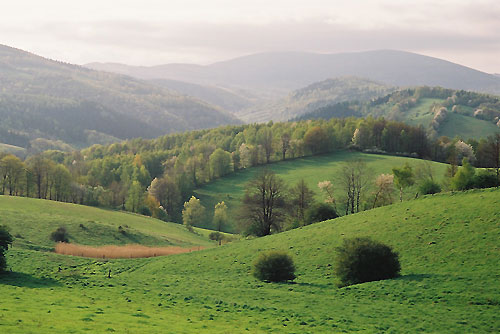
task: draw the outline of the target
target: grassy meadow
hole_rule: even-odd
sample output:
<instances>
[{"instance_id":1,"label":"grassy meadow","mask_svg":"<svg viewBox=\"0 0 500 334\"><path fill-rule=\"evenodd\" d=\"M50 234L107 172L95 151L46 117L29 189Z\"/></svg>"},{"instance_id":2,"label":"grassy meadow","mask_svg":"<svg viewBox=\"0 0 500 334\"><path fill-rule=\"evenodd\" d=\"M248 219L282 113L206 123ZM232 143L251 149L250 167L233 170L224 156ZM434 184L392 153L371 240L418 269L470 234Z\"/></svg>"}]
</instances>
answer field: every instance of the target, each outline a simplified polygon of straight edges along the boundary
<instances>
[{"instance_id":1,"label":"grassy meadow","mask_svg":"<svg viewBox=\"0 0 500 334\"><path fill-rule=\"evenodd\" d=\"M156 219L128 212L121 212L79 205L29 198L0 196L0 225L8 226L12 235L17 237L13 245L30 249L36 249L51 250L54 246L54 242L50 240L50 234L59 227L65 227L69 234L69 241L73 243L91 246L138 244L150 246L179 246L183 247L200 246L208 247L214 245L204 236L210 232L195 228L196 233L188 232L183 225L164 222Z\"/></svg>"},{"instance_id":2,"label":"grassy meadow","mask_svg":"<svg viewBox=\"0 0 500 334\"><path fill-rule=\"evenodd\" d=\"M244 240L196 252L165 257L100 261L14 247L8 252L8 262L12 272L0 278L0 333L307 333L494 333L500 331L500 291L497 286L500 279L500 249L498 243L500 232L500 191L489 189L428 196L257 239ZM332 266L336 247L347 237L368 236L393 246L400 255L402 274L400 278L337 288ZM287 250L296 261L298 277L294 283L280 284L259 282L250 275L251 264L259 252L271 249ZM26 234L29 229L37 229L35 223L25 225ZM110 269L112 278L107 278Z\"/></svg>"},{"instance_id":3,"label":"grassy meadow","mask_svg":"<svg viewBox=\"0 0 500 334\"><path fill-rule=\"evenodd\" d=\"M282 178L290 187L296 184L303 178L310 189L316 192L316 201L323 201L324 197L317 186L319 181L331 180L334 186L335 195L339 198L343 194L340 188L336 185L340 177L339 173L346 160L362 159L366 162L370 177L374 182L377 175L384 173L392 173L391 169L408 163L415 168L424 163L423 160L404 157L360 153L358 152L339 151L334 153L278 162L265 166L243 170L214 181L196 190L195 194L207 209L207 218L202 227L212 228L212 219L215 204L223 200L228 207L230 217L234 218L232 225L225 228L230 231L236 231L236 222L237 210L245 191L246 184L263 168L269 168ZM429 161L433 169L435 176L439 181L444 175L447 165ZM415 197L416 187L407 190L407 198ZM395 199L399 196L395 195Z\"/></svg>"}]
</instances>

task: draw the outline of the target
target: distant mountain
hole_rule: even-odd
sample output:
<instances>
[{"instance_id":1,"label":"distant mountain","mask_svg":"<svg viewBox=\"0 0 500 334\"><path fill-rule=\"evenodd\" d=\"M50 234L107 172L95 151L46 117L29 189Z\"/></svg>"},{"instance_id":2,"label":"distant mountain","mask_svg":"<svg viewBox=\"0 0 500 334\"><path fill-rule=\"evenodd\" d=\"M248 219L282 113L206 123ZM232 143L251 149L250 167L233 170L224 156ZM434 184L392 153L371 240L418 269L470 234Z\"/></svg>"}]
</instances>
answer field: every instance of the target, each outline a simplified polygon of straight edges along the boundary
<instances>
[{"instance_id":1,"label":"distant mountain","mask_svg":"<svg viewBox=\"0 0 500 334\"><path fill-rule=\"evenodd\" d=\"M33 144L48 146L52 143L57 147L65 143L78 147L136 137L152 138L163 134L187 130L214 127L219 125L240 123L238 119L220 109L200 100L173 92L167 89L126 76L109 73L100 72L83 67L46 59L24 51L0 45L0 143L8 144L20 147L29 147Z\"/></svg>"},{"instance_id":2,"label":"distant mountain","mask_svg":"<svg viewBox=\"0 0 500 334\"><path fill-rule=\"evenodd\" d=\"M90 68L129 75L142 79L169 79L200 84L231 88L236 87L248 89L263 93L285 96L291 91L330 78L353 76L365 78L393 86L438 86L454 89L460 89L500 94L500 78L494 75L482 72L444 60L408 52L389 50L378 50L365 52L330 54L300 53L294 52L254 54L205 66L185 64L171 64L148 67L137 67L118 64L94 63L85 65Z\"/></svg>"},{"instance_id":3,"label":"distant mountain","mask_svg":"<svg viewBox=\"0 0 500 334\"><path fill-rule=\"evenodd\" d=\"M314 83L306 87L294 91L284 98L279 99L272 102L251 107L238 113L238 117L248 122L276 120L287 120L328 105L340 102L351 101L365 101L385 95L397 89L374 81L355 77L340 77L342 78L329 79Z\"/></svg>"},{"instance_id":4,"label":"distant mountain","mask_svg":"<svg viewBox=\"0 0 500 334\"><path fill-rule=\"evenodd\" d=\"M420 125L427 129L429 134L434 137L447 136L451 138L460 137L465 140L472 138L476 139L483 138L496 133L500 133L500 97L468 91L447 89L436 87L418 87L407 89L399 90L382 97L365 102L355 101L332 104L299 116L294 120L325 119L354 116L359 117L366 117L370 116L376 118L383 117L387 119L401 121L415 126Z\"/></svg>"},{"instance_id":5,"label":"distant mountain","mask_svg":"<svg viewBox=\"0 0 500 334\"><path fill-rule=\"evenodd\" d=\"M164 79L153 79L148 82L167 88L180 94L194 97L200 99L225 110L233 112L250 107L256 103L260 103L262 99L260 99L248 91L216 87L217 86L203 85L190 83L176 80Z\"/></svg>"}]
</instances>

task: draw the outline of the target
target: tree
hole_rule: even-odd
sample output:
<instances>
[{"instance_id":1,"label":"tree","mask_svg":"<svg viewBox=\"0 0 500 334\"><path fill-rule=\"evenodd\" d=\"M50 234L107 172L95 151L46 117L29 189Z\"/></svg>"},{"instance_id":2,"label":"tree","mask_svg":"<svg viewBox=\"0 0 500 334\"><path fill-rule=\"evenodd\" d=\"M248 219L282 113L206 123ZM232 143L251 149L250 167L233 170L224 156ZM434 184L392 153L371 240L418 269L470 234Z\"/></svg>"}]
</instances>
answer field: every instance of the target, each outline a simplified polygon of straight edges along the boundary
<instances>
[{"instance_id":1,"label":"tree","mask_svg":"<svg viewBox=\"0 0 500 334\"><path fill-rule=\"evenodd\" d=\"M273 134L272 129L266 126L262 126L258 131L256 136L257 142L257 143L263 147L265 154L266 159L266 163L270 163L270 157L273 152Z\"/></svg>"},{"instance_id":2,"label":"tree","mask_svg":"<svg viewBox=\"0 0 500 334\"><path fill-rule=\"evenodd\" d=\"M36 155L28 160L28 165L33 176L37 191L37 198L45 198L44 189L44 182L46 178L48 172L49 166L49 161L40 155Z\"/></svg>"},{"instance_id":3,"label":"tree","mask_svg":"<svg viewBox=\"0 0 500 334\"><path fill-rule=\"evenodd\" d=\"M204 220L205 212L205 208L201 203L199 199L194 196L192 196L189 201L184 203L184 208L182 211L183 223L187 229L192 230L192 226L200 223Z\"/></svg>"},{"instance_id":4,"label":"tree","mask_svg":"<svg viewBox=\"0 0 500 334\"><path fill-rule=\"evenodd\" d=\"M6 226L0 225L0 273L2 273L6 268L5 252L8 250L9 245L11 245L13 241L13 239L8 230Z\"/></svg>"},{"instance_id":5,"label":"tree","mask_svg":"<svg viewBox=\"0 0 500 334\"><path fill-rule=\"evenodd\" d=\"M71 175L68 170L65 166L61 164L57 164L52 172L52 178L54 182L54 199L57 201L62 201L66 200L69 196L71 181Z\"/></svg>"},{"instance_id":6,"label":"tree","mask_svg":"<svg viewBox=\"0 0 500 334\"><path fill-rule=\"evenodd\" d=\"M281 146L282 156L282 160L286 160L286 153L290 147L291 136L290 135L288 132L286 132L282 134L280 138L281 140Z\"/></svg>"},{"instance_id":7,"label":"tree","mask_svg":"<svg viewBox=\"0 0 500 334\"><path fill-rule=\"evenodd\" d=\"M290 191L290 204L292 215L292 217L303 223L304 222L305 214L306 209L314 202L314 193L307 185L302 178Z\"/></svg>"},{"instance_id":8,"label":"tree","mask_svg":"<svg viewBox=\"0 0 500 334\"><path fill-rule=\"evenodd\" d=\"M366 164L362 159L358 159L351 161L345 162L342 167L340 175L340 182L346 195L346 215L350 213L352 214L360 211L362 197L365 189L368 183L370 171L367 169Z\"/></svg>"},{"instance_id":9,"label":"tree","mask_svg":"<svg viewBox=\"0 0 500 334\"><path fill-rule=\"evenodd\" d=\"M21 179L24 175L24 171L25 167L23 162L17 157L13 155L9 154L4 157L0 160L0 169L3 180L2 192L5 194L5 188L8 187L9 195L17 195L21 187L20 186Z\"/></svg>"},{"instance_id":10,"label":"tree","mask_svg":"<svg viewBox=\"0 0 500 334\"><path fill-rule=\"evenodd\" d=\"M407 162L403 167L393 167L392 171L394 175L394 182L400 191L400 200L402 203L403 197L403 191L404 189L413 185L415 181L414 180L413 170L411 166L409 166Z\"/></svg>"},{"instance_id":11,"label":"tree","mask_svg":"<svg viewBox=\"0 0 500 334\"><path fill-rule=\"evenodd\" d=\"M334 207L332 208L336 209L336 200L335 200L333 184L332 185L331 181L326 180L318 183L318 187L325 195L325 203L329 203Z\"/></svg>"},{"instance_id":12,"label":"tree","mask_svg":"<svg viewBox=\"0 0 500 334\"><path fill-rule=\"evenodd\" d=\"M148 188L148 192L159 201L160 205L166 210L171 219L175 216L180 212L181 199L181 195L177 185L171 178L165 175L161 178L155 178L151 183L150 187Z\"/></svg>"},{"instance_id":13,"label":"tree","mask_svg":"<svg viewBox=\"0 0 500 334\"><path fill-rule=\"evenodd\" d=\"M462 166L460 167L455 175L451 180L451 188L454 190L465 190L473 188L474 184L475 169L469 162L465 157L462 162Z\"/></svg>"},{"instance_id":14,"label":"tree","mask_svg":"<svg viewBox=\"0 0 500 334\"><path fill-rule=\"evenodd\" d=\"M231 172L232 170L232 158L230 153L218 148L211 154L209 159L210 171L210 175L212 179L221 177Z\"/></svg>"},{"instance_id":15,"label":"tree","mask_svg":"<svg viewBox=\"0 0 500 334\"><path fill-rule=\"evenodd\" d=\"M222 230L223 226L227 224L228 223L227 208L227 207L224 201L223 201L216 204L215 207L213 221L214 228L219 232Z\"/></svg>"},{"instance_id":16,"label":"tree","mask_svg":"<svg viewBox=\"0 0 500 334\"><path fill-rule=\"evenodd\" d=\"M125 206L128 211L134 212L138 212L143 202L144 196L144 192L142 187L139 181L133 181L128 192L127 201L126 199Z\"/></svg>"},{"instance_id":17,"label":"tree","mask_svg":"<svg viewBox=\"0 0 500 334\"><path fill-rule=\"evenodd\" d=\"M372 208L375 208L379 203L379 206L390 204L392 203L392 196L394 189L394 175L390 174L380 174L375 181L375 186L374 199L373 203Z\"/></svg>"},{"instance_id":18,"label":"tree","mask_svg":"<svg viewBox=\"0 0 500 334\"><path fill-rule=\"evenodd\" d=\"M486 167L494 168L496 173L497 180L500 182L500 134L495 134L497 135L491 136L489 137L487 141L487 153L488 159L487 166L483 166Z\"/></svg>"},{"instance_id":19,"label":"tree","mask_svg":"<svg viewBox=\"0 0 500 334\"><path fill-rule=\"evenodd\" d=\"M325 130L318 126L316 126L311 128L305 133L304 138L304 143L307 148L314 154L323 153L328 150L328 142L329 142L327 134Z\"/></svg>"},{"instance_id":20,"label":"tree","mask_svg":"<svg viewBox=\"0 0 500 334\"><path fill-rule=\"evenodd\" d=\"M247 234L253 234L257 236L265 236L271 234L272 231L280 231L282 227L282 223L284 219L286 206L285 195L285 185L282 179L278 177L275 173L267 169L258 173L255 178L250 181L246 187L246 192L243 198L240 210L240 217Z\"/></svg>"}]
</instances>

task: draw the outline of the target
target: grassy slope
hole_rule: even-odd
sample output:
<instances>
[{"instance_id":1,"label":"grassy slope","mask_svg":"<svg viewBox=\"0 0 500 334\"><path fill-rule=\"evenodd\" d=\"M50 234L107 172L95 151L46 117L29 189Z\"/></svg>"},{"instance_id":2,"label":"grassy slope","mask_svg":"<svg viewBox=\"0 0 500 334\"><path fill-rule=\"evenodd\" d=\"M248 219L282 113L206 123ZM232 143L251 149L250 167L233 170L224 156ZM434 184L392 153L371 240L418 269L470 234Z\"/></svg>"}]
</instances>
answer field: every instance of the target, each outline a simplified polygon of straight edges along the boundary
<instances>
[{"instance_id":1,"label":"grassy slope","mask_svg":"<svg viewBox=\"0 0 500 334\"><path fill-rule=\"evenodd\" d=\"M440 128L439 134L453 138L458 133L461 137L466 138L473 138L479 140L479 139L488 137L490 135L500 132L500 128L491 122L487 122L483 120L478 119L455 113L449 113L447 118Z\"/></svg>"},{"instance_id":2,"label":"grassy slope","mask_svg":"<svg viewBox=\"0 0 500 334\"><path fill-rule=\"evenodd\" d=\"M197 245L208 246L212 244L205 237L189 232L182 226L174 223L167 223L151 218L130 213L119 212L84 206L51 201L17 197L0 196L0 223L9 226L11 230L11 234L19 236L14 244L30 248L49 248L54 245L48 236L60 226L66 227L70 236L70 242L88 245L97 245L141 243L147 245L167 245L190 246ZM118 230L119 225L123 227L127 233L122 235Z\"/></svg>"},{"instance_id":3,"label":"grassy slope","mask_svg":"<svg viewBox=\"0 0 500 334\"><path fill-rule=\"evenodd\" d=\"M288 185L295 185L299 180L303 178L311 189L316 192L318 201L324 200L317 186L318 182L326 180L331 180L334 184L337 196L342 195L339 187L335 186L342 164L345 160L361 158L367 162L368 167L372 169L373 179L378 175L382 173L391 173L391 168L402 165L407 162L411 165L415 167L423 162L417 159L380 155L366 154L355 152L340 151L335 153L319 156L310 157L275 163L267 166L284 179ZM224 200L228 206L230 213L229 217L235 217L237 208L240 204L240 200L244 193L245 189L245 184L264 166L241 171L213 182L196 190L196 196L201 200L203 205L208 209L207 220L203 226L210 227L212 222L210 220L213 215L213 208L217 202ZM441 177L444 173L446 165L432 162L436 176Z\"/></svg>"},{"instance_id":4,"label":"grassy slope","mask_svg":"<svg viewBox=\"0 0 500 334\"><path fill-rule=\"evenodd\" d=\"M20 155L24 155L26 150L24 148L7 144L1 143L0 144L0 152L4 152L14 154Z\"/></svg>"},{"instance_id":5,"label":"grassy slope","mask_svg":"<svg viewBox=\"0 0 500 334\"><path fill-rule=\"evenodd\" d=\"M259 239L238 242L217 248L173 257L102 262L18 249L9 251L8 261L15 272L0 280L0 332L19 333L59 332L70 333L118 332L123 333L331 333L336 332L385 333L491 333L500 331L500 293L498 289L500 252L498 237L500 233L500 193L497 189L431 196L365 212ZM369 236L392 245L399 252L402 265L402 278L363 284L340 289L335 287L331 266L335 249L344 237ZM259 252L268 249L286 249L294 256L298 269L297 284L271 284L258 282L249 274L250 264ZM111 279L105 278L110 267L113 274Z\"/></svg>"},{"instance_id":6,"label":"grassy slope","mask_svg":"<svg viewBox=\"0 0 500 334\"><path fill-rule=\"evenodd\" d=\"M449 112L447 118L440 127L438 135L441 136L447 136L451 138L458 136L465 139L479 139L488 137L490 135L500 132L500 130L494 123L457 113ZM433 103L441 104L444 100L439 99L423 98L416 106L405 112L405 122L414 126L421 124L425 127L429 126L434 116L431 109ZM464 110L470 110L472 109L461 105L460 104L459 109Z\"/></svg>"}]
</instances>

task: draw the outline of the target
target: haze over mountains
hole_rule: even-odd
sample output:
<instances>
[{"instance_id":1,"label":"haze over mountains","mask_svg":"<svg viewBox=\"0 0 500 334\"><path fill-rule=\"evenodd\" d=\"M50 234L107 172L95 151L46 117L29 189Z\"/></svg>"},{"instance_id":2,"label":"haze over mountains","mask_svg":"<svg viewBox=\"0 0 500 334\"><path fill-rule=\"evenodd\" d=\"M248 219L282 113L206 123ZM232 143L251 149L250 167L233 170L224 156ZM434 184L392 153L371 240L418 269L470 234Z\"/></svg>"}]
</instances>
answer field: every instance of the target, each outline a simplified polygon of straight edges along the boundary
<instances>
[{"instance_id":1,"label":"haze over mountains","mask_svg":"<svg viewBox=\"0 0 500 334\"><path fill-rule=\"evenodd\" d=\"M288 52L255 54L205 66L185 64L171 64L149 67L138 67L119 64L97 63L88 64L84 67L51 60L8 46L0 46L0 118L0 143L38 150L52 148L67 149L137 137L150 138L173 132L213 127L242 122L261 122L271 120L287 120L335 103L357 100L364 101L383 96L401 87L425 85L500 94L500 77L443 60L407 52L386 50L353 53L323 54Z\"/></svg>"},{"instance_id":2,"label":"haze over mountains","mask_svg":"<svg viewBox=\"0 0 500 334\"><path fill-rule=\"evenodd\" d=\"M87 146L93 144L137 137L153 138L168 133L194 129L213 127L224 124L235 124L239 122L235 117L203 101L190 97L180 95L167 89L126 76L95 71L87 68L46 59L24 51L5 46L0 46L0 120L0 143L24 147L34 146L36 138L45 138L44 148L50 148L51 144L61 147L56 141L62 141L77 147Z\"/></svg>"},{"instance_id":3,"label":"haze over mountains","mask_svg":"<svg viewBox=\"0 0 500 334\"><path fill-rule=\"evenodd\" d=\"M391 50L378 50L366 52L329 54L291 52L254 54L205 66L186 64L170 64L148 67L132 66L110 63L93 63L85 65L90 68L129 75L144 80L154 80L164 85L180 93L204 99L221 107L235 113L247 121L284 120L288 116L292 117L311 110L311 107L301 112L289 111L294 109L294 96L301 94L300 89L328 79L353 76L373 81L389 87L434 86L496 94L500 94L500 77L440 59L407 52ZM207 87L202 91L178 83L179 81ZM348 101L352 96L342 97L340 93L330 103ZM216 88L223 89L223 92L213 90ZM207 99L207 89L211 97ZM219 102L221 99L230 103ZM339 82L340 86L347 85Z\"/></svg>"},{"instance_id":4,"label":"haze over mountains","mask_svg":"<svg viewBox=\"0 0 500 334\"><path fill-rule=\"evenodd\" d=\"M355 76L381 82L393 86L415 86L424 85L477 91L491 93L500 93L500 79L493 75L440 59L403 51L387 50L378 50L365 52L329 54L287 52L279 53L263 53L246 56L205 66L185 64L171 64L148 67L138 67L119 64L93 63L84 65L89 68L125 74L142 79L170 79L194 83L261 90L270 89L276 92L287 92L304 87L318 81L345 76Z\"/></svg>"}]
</instances>

